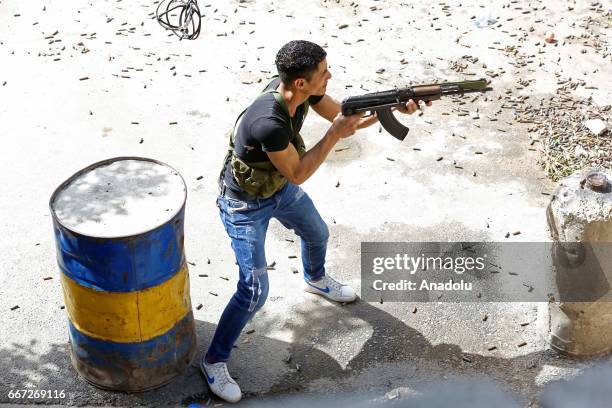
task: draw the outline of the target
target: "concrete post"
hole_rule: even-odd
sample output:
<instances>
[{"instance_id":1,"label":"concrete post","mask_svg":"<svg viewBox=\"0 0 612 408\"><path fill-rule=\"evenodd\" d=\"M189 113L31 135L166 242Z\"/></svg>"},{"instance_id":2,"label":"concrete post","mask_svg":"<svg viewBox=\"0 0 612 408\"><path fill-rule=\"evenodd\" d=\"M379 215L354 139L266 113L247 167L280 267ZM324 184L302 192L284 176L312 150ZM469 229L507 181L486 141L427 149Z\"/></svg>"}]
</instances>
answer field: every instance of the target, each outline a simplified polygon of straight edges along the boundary
<instances>
[{"instance_id":1,"label":"concrete post","mask_svg":"<svg viewBox=\"0 0 612 408\"><path fill-rule=\"evenodd\" d=\"M612 173L592 170L578 172L562 180L555 192L547 209L547 217L552 239L560 244L573 242L582 243L592 252L597 263L605 273L602 279L589 276L583 278L605 283L605 289L602 284L597 284L597 300L590 302L550 302L540 304L538 316L545 339L555 351L574 356L591 356L604 354L612 351L612 302L610 298L609 288L612 283L610 272L612 266L612 223ZM591 269L586 268L586 275L596 272ZM601 291L607 292L607 296L599 296ZM604 241L611 245L603 245Z\"/></svg>"}]
</instances>

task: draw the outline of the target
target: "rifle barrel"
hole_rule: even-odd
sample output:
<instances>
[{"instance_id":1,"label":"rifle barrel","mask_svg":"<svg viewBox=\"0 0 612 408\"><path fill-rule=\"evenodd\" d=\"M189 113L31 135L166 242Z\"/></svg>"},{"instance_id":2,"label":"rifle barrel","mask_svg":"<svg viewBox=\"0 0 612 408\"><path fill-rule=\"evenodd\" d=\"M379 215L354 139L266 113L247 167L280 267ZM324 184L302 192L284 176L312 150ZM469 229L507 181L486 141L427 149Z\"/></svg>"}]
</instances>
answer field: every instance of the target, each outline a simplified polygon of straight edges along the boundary
<instances>
[{"instance_id":1,"label":"rifle barrel","mask_svg":"<svg viewBox=\"0 0 612 408\"><path fill-rule=\"evenodd\" d=\"M456 86L463 90L473 89L478 90L487 88L487 83L486 79L482 78L478 80L472 80L456 82L448 82L429 84L412 86L415 88L430 87L437 86L442 88Z\"/></svg>"}]
</instances>

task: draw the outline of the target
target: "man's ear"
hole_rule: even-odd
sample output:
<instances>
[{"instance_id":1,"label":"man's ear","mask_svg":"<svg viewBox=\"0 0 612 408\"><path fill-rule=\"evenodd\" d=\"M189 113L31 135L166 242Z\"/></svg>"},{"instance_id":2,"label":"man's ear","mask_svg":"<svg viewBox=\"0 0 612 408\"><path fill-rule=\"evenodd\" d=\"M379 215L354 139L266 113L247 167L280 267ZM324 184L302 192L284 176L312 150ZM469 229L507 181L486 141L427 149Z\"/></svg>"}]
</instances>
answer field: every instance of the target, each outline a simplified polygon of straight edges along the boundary
<instances>
[{"instance_id":1,"label":"man's ear","mask_svg":"<svg viewBox=\"0 0 612 408\"><path fill-rule=\"evenodd\" d=\"M294 81L294 85L296 89L301 90L304 88L305 84L305 82L304 78L299 78Z\"/></svg>"}]
</instances>

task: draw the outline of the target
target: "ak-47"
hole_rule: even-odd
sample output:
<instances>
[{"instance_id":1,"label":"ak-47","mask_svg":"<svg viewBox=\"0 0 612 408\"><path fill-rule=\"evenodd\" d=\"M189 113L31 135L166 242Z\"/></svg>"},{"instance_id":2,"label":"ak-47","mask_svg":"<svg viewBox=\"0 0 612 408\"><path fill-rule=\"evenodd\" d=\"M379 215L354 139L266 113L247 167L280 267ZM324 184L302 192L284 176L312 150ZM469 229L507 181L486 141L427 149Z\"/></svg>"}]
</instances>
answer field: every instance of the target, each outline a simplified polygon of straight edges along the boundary
<instances>
[{"instance_id":1,"label":"ak-47","mask_svg":"<svg viewBox=\"0 0 612 408\"><path fill-rule=\"evenodd\" d=\"M469 81L438 83L434 84L420 85L380 92L372 93L345 98L342 102L341 107L342 114L346 116L364 112L376 112L378 118L383 128L397 139L402 140L406 137L409 129L398 121L393 114L391 108L404 105L412 98L415 102L422 100L426 102L436 100L442 96L478 92L484 92L492 90L487 84L486 79L480 79Z\"/></svg>"}]
</instances>

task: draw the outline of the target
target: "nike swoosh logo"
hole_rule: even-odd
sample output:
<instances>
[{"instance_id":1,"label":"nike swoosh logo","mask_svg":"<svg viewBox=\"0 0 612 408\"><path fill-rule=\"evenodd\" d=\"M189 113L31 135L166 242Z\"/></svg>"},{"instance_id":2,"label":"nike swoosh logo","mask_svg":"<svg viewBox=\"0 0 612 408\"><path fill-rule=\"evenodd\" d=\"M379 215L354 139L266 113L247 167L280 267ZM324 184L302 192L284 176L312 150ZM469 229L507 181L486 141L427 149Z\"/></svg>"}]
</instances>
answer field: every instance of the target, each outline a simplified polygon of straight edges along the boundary
<instances>
[{"instance_id":1,"label":"nike swoosh logo","mask_svg":"<svg viewBox=\"0 0 612 408\"><path fill-rule=\"evenodd\" d=\"M329 287L326 286L324 289L313 285L308 282L306 282L308 285L325 293L329 293L330 291Z\"/></svg>"},{"instance_id":2,"label":"nike swoosh logo","mask_svg":"<svg viewBox=\"0 0 612 408\"><path fill-rule=\"evenodd\" d=\"M209 377L207 373L206 376L206 377L209 384L213 384L215 379L214 375L213 377Z\"/></svg>"},{"instance_id":3,"label":"nike swoosh logo","mask_svg":"<svg viewBox=\"0 0 612 408\"><path fill-rule=\"evenodd\" d=\"M204 365L202 364L201 368L209 384L213 384L215 379L215 377L209 377L205 369L204 370Z\"/></svg>"}]
</instances>

